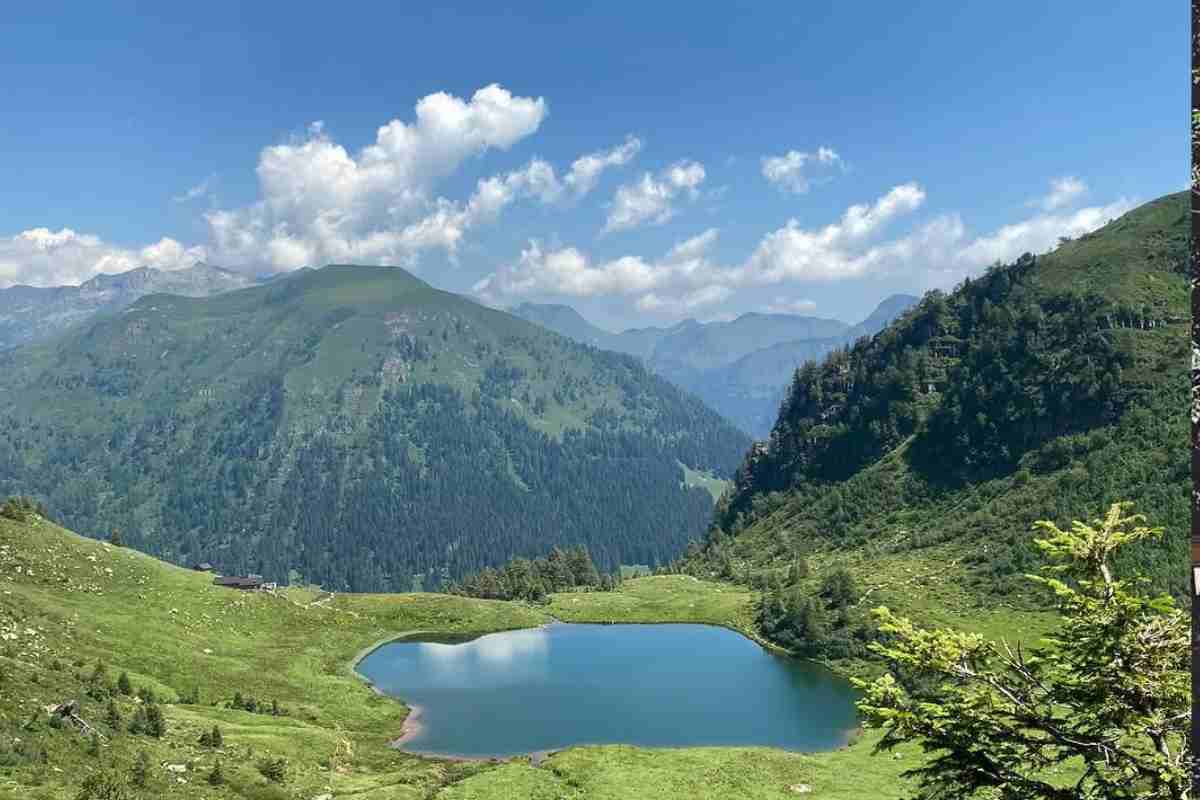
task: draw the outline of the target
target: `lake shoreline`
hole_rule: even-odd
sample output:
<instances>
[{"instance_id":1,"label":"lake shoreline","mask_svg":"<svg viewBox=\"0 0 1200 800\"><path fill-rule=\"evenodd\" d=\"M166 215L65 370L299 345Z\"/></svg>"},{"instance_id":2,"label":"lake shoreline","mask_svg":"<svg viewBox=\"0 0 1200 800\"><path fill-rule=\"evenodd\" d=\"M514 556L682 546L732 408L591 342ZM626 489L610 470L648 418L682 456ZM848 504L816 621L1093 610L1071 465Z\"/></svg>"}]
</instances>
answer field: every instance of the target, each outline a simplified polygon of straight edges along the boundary
<instances>
[{"instance_id":1,"label":"lake shoreline","mask_svg":"<svg viewBox=\"0 0 1200 800\"><path fill-rule=\"evenodd\" d=\"M401 736L391 742L391 746L399 750L405 750L403 745L417 736L424 728L421 718L424 710L420 705L405 703L409 711L402 724Z\"/></svg>"},{"instance_id":2,"label":"lake shoreline","mask_svg":"<svg viewBox=\"0 0 1200 800\"><path fill-rule=\"evenodd\" d=\"M410 642L423 636L439 637L435 631L407 631L380 640L362 649L352 663L357 677L365 682L377 694L399 703L409 711L401 721L400 735L389 741L389 746L400 752L421 758L454 762L497 763L524 762L536 767L557 753L583 747L633 746L642 749L722 749L744 747L764 747L790 753L814 753L840 750L851 746L864 733L860 724L853 724L833 734L835 741L783 744L757 744L734 740L687 744L676 742L635 743L621 738L577 741L547 746L530 741L530 750L518 750L507 752L454 752L454 745L442 751L423 750L419 740L430 724L425 706L406 701L402 695L384 692L368 677L356 670L363 660L386 645ZM652 625L667 627L693 627L727 631L770 655L783 656L786 661L803 663L835 679L846 679L824 665L809 659L798 658L775 647L764 647L762 641L733 626L707 622L653 622L646 620L638 622L610 621L568 621L552 618L544 624L511 628L506 632L529 631L551 628L581 628L592 626L603 628L622 626L641 628ZM506 631L494 631L465 636L460 641L468 642Z\"/></svg>"},{"instance_id":3,"label":"lake shoreline","mask_svg":"<svg viewBox=\"0 0 1200 800\"><path fill-rule=\"evenodd\" d=\"M403 745L417 736L424 728L420 718L424 710L421 706L409 703L398 697L383 691L371 680L357 670L358 665L376 651L390 644L417 636L428 635L446 635L442 632L427 630L409 630L390 635L374 642L358 651L347 665L348 670L355 678L363 683L376 695L387 698L405 708L407 712L401 724L401 736L389 743L397 751L422 758L446 760L460 762L482 762L508 760L490 757L449 756L406 749ZM551 622L533 626L514 628L506 628L481 632L473 638L478 638L495 633L502 633L514 630L533 630L562 622L552 617Z\"/></svg>"}]
</instances>

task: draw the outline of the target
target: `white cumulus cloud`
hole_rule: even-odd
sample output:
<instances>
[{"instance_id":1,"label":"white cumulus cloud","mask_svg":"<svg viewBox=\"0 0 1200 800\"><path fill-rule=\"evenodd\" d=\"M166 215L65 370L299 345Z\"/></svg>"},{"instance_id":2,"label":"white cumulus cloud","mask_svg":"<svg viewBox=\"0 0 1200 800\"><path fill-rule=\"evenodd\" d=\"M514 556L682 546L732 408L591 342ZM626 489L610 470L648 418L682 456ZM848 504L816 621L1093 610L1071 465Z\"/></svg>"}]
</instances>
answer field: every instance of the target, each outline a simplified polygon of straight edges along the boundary
<instances>
[{"instance_id":1,"label":"white cumulus cloud","mask_svg":"<svg viewBox=\"0 0 1200 800\"><path fill-rule=\"evenodd\" d=\"M654 294L656 290L669 289L708 290L699 294L692 293L688 300L695 305L722 299L711 287L719 282L718 268L708 258L708 251L717 238L717 230L711 229L676 245L660 259L647 260L637 256L626 256L603 262L594 262L577 248L569 247L547 250L536 240L531 241L516 263L494 273L475 284L473 291L491 303L504 296L555 295L573 297L589 297L607 295L640 296L639 304L648 310L658 310L667 300Z\"/></svg>"},{"instance_id":2,"label":"white cumulus cloud","mask_svg":"<svg viewBox=\"0 0 1200 800\"><path fill-rule=\"evenodd\" d=\"M837 221L820 227L804 227L797 219L765 234L742 261L723 265L711 256L718 234L714 228L677 245L657 260L632 254L597 262L574 246L548 250L534 240L517 261L476 283L473 291L489 302L520 296L555 297L630 296L639 310L676 316L728 300L738 290L760 287L796 285L884 277L907 277L914 289L947 288L997 262L1011 262L1025 252L1043 253L1053 248L1062 236L1074 237L1093 230L1133 208L1136 203L1123 198L1112 203L1059 214L1041 213L981 235L971 236L958 213L943 213L889 238L882 238L885 228L923 207L927 195L918 183L898 185L872 202L849 206ZM806 313L814 307L807 299L779 299L767 305L767 310L783 313Z\"/></svg>"},{"instance_id":3,"label":"white cumulus cloud","mask_svg":"<svg viewBox=\"0 0 1200 800\"><path fill-rule=\"evenodd\" d=\"M162 238L157 242L138 249L123 248L106 242L96 235L80 233L65 227L55 231L45 227L26 230L0 241L0 287L23 284L37 286L74 285L100 274L122 272L144 266L167 270L190 267L206 258L206 249L198 246L189 247L169 238Z\"/></svg>"},{"instance_id":4,"label":"white cumulus cloud","mask_svg":"<svg viewBox=\"0 0 1200 800\"><path fill-rule=\"evenodd\" d=\"M763 157L761 164L761 173L772 184L795 193L806 193L810 188L813 180L807 172L811 165L826 168L832 167L841 163L841 157L831 148L822 146L814 153L791 150L780 156Z\"/></svg>"},{"instance_id":5,"label":"white cumulus cloud","mask_svg":"<svg viewBox=\"0 0 1200 800\"><path fill-rule=\"evenodd\" d=\"M374 142L354 155L331 138L322 122L312 124L302 139L264 148L257 167L261 199L246 208L215 210L206 215L216 258L224 264L281 270L333 262L414 264L422 251L440 248L453 258L469 229L496 220L503 210L520 199L552 204L569 197L580 198L594 189L603 171L625 165L640 152L642 141L630 135L622 144L578 157L560 179L552 165L536 157L519 169L479 180L469 199L453 200L434 194L437 182L457 171L465 161L493 149L504 150L536 132L548 113L544 98L517 97L495 83L476 92L468 101L441 92L418 100L413 121L393 120L379 128Z\"/></svg>"},{"instance_id":6,"label":"white cumulus cloud","mask_svg":"<svg viewBox=\"0 0 1200 800\"><path fill-rule=\"evenodd\" d=\"M1088 207L1061 214L1042 214L1004 226L993 232L975 239L962 249L960 256L965 263L975 266L986 266L996 262L1008 262L1026 252L1043 253L1053 248L1061 236L1074 238L1098 228L1132 209L1136 203L1124 198L1104 206Z\"/></svg>"},{"instance_id":7,"label":"white cumulus cloud","mask_svg":"<svg viewBox=\"0 0 1200 800\"><path fill-rule=\"evenodd\" d=\"M894 188L871 204L857 204L847 208L839 222L815 229L806 229L794 218L784 226L766 235L740 270L748 283L768 284L786 281L820 281L837 280L861 276L872 270L880 259L879 247L863 250L855 245L868 238L897 216L914 211L923 204L926 196L924 190L915 183L907 183Z\"/></svg>"},{"instance_id":8,"label":"white cumulus cloud","mask_svg":"<svg viewBox=\"0 0 1200 800\"><path fill-rule=\"evenodd\" d=\"M584 155L574 161L562 182L577 195L585 195L593 189L602 172L609 168L623 166L631 161L641 149L642 143L637 137L628 137L624 143L607 151L601 151Z\"/></svg>"},{"instance_id":9,"label":"white cumulus cloud","mask_svg":"<svg viewBox=\"0 0 1200 800\"><path fill-rule=\"evenodd\" d=\"M663 170L656 176L646 171L639 181L619 187L616 192L603 231L610 232L634 228L644 224L659 225L668 221L675 215L674 200L678 195L685 192L694 198L706 175L703 165L697 162L684 160L671 165Z\"/></svg>"},{"instance_id":10,"label":"white cumulus cloud","mask_svg":"<svg viewBox=\"0 0 1200 800\"><path fill-rule=\"evenodd\" d=\"M1051 191L1034 203L1047 211L1053 211L1068 206L1087 191L1087 185L1077 177L1067 176L1051 179Z\"/></svg>"},{"instance_id":11,"label":"white cumulus cloud","mask_svg":"<svg viewBox=\"0 0 1200 800\"><path fill-rule=\"evenodd\" d=\"M371 262L403 258L424 247L449 247L460 239L465 210L446 206L448 201L430 196L435 182L455 172L464 161L492 149L505 150L536 131L548 113L544 98L518 97L494 83L475 92L468 101L439 91L417 101L413 121L394 119L377 129L375 141L354 155L327 134L323 123L313 123L303 139L264 148L257 169L261 198L247 208L214 211L206 215L216 254L222 263L288 270L300 265L353 260ZM485 210L491 185L481 187L475 216Z\"/></svg>"}]
</instances>

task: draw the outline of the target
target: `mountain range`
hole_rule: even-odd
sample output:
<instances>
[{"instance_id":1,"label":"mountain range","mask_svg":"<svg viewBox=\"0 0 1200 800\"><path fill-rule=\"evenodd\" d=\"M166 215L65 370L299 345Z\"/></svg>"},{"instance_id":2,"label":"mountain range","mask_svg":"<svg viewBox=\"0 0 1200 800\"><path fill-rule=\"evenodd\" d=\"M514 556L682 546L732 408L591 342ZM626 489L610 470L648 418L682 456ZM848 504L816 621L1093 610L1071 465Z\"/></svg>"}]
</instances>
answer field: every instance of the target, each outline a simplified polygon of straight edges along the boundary
<instances>
[{"instance_id":1,"label":"mountain range","mask_svg":"<svg viewBox=\"0 0 1200 800\"><path fill-rule=\"evenodd\" d=\"M593 324L567 305L523 303L511 309L512 313L581 343L636 356L657 373L693 393L749 434L762 438L769 432L784 392L796 369L806 361L817 359L864 336L874 335L919 300L916 296L897 294L884 299L870 315L855 326L833 319L787 314L746 313L730 321L701 322L689 319L668 327L645 327L612 333Z\"/></svg>"},{"instance_id":2,"label":"mountain range","mask_svg":"<svg viewBox=\"0 0 1200 800\"><path fill-rule=\"evenodd\" d=\"M20 285L0 289L0 350L46 339L98 313L119 311L147 294L164 293L193 297L204 297L257 284L259 279L199 262L192 267L170 272L144 266L123 273L98 275L76 286L37 287Z\"/></svg>"},{"instance_id":3,"label":"mountain range","mask_svg":"<svg viewBox=\"0 0 1200 800\"><path fill-rule=\"evenodd\" d=\"M708 485L730 476L749 440L721 417L629 356L582 346L515 317L432 287L399 268L337 265L297 271L262 285L203 298L158 294L144 296L120 312L100 314L53 340L0 353L0 493L38 495L56 518L80 531L102 536L115 529L140 549L178 562L209 561L224 569L364 591L429 586L517 555L539 555L556 545L587 545L600 568L665 562L704 529L714 504Z\"/></svg>"}]
</instances>

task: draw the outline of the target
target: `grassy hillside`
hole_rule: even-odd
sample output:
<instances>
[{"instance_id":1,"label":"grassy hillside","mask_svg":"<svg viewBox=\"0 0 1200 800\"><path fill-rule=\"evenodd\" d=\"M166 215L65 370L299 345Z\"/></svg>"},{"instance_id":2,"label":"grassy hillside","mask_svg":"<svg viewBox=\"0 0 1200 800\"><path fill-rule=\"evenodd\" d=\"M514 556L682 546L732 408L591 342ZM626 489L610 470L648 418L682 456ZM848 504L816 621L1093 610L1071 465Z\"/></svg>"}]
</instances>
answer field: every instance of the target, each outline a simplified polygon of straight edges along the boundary
<instances>
[{"instance_id":1,"label":"grassy hillside","mask_svg":"<svg viewBox=\"0 0 1200 800\"><path fill-rule=\"evenodd\" d=\"M180 563L208 560L227 572L255 571L275 579L359 590L435 588L445 579L520 555L540 555L554 545L586 544L602 570L624 563L664 563L704 528L713 506L708 490L685 483L684 467L728 478L749 440L697 400L651 374L633 358L580 346L526 322L439 290L396 268L333 266L299 273L253 288L204 299L146 296L118 316L97 319L58 340L0 355L0 493L37 495L63 524L95 536L117 528L136 547Z\"/></svg>"},{"instance_id":2,"label":"grassy hillside","mask_svg":"<svg viewBox=\"0 0 1200 800\"><path fill-rule=\"evenodd\" d=\"M408 631L482 632L545 623L545 613L521 605L437 595L343 595L294 590L275 596L213 588L209 576L169 565L136 552L80 537L38 518L22 523L0 517L0 797L15 800L69 800L88 776L108 771L127 779L143 751L149 764L147 785L129 797L264 799L331 797L370 800L513 798L786 798L802 783L828 798L899 797L897 774L917 753L906 748L901 759L869 756L871 737L836 753L804 755L758 748L652 750L615 746L577 748L556 754L535 766L526 757L501 764L424 759L390 749L406 714L402 704L374 693L350 671L350 663L374 643ZM555 596L549 611L564 618L700 621L724 624L744 618L751 594L679 575L627 581L622 592ZM115 693L122 731L109 727L104 689L126 672L134 690L153 690L166 721L161 739L127 731L140 701ZM44 707L70 698L82 700L81 716L104 736L95 753L86 735L50 726ZM235 693L281 707L281 717L227 708ZM287 762L283 784L274 784L258 771L261 761L283 757ZM224 742L215 750L198 742L216 724ZM226 782L214 788L205 781L219 757ZM98 661L105 676L93 681Z\"/></svg>"},{"instance_id":3,"label":"grassy hillside","mask_svg":"<svg viewBox=\"0 0 1200 800\"><path fill-rule=\"evenodd\" d=\"M1117 569L1146 576L1156 588L1186 598L1190 483L1187 456L1187 281L1184 271L1189 223L1185 194L1157 200L1052 253L995 269L949 293L932 293L884 332L797 372L768 443L749 453L703 547L693 549L683 568L696 575L728 577L766 591L756 622L775 642L852 668L874 635L864 609L881 603L912 612L918 621L943 622L995 634L1039 629L1038 610L1045 604L1022 576L1042 563L1028 530L1035 520L1091 519L1117 500L1134 500L1135 509L1168 531L1163 540L1124 552Z\"/></svg>"}]
</instances>

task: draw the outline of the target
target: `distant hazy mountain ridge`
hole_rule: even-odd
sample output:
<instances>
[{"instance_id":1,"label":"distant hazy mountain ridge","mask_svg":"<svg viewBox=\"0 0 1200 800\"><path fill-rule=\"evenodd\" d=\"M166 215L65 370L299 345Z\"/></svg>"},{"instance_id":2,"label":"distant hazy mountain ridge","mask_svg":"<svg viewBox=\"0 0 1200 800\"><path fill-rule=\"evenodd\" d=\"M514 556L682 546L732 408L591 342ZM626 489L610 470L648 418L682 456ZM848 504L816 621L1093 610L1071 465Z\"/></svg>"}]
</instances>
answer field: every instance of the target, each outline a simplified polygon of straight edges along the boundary
<instances>
[{"instance_id":1,"label":"distant hazy mountain ridge","mask_svg":"<svg viewBox=\"0 0 1200 800\"><path fill-rule=\"evenodd\" d=\"M915 296L899 294L886 298L867 318L854 327L838 320L787 314L746 313L731 321L702 323L691 318L666 328L650 327L612 333L593 325L572 308L566 305L525 303L513 309L512 313L584 344L625 353L644 359L652 370L701 397L708 404L753 436L765 436L772 426L785 389L795 370L807 360L816 359L865 335L874 335L919 300Z\"/></svg>"},{"instance_id":2,"label":"distant hazy mountain ridge","mask_svg":"<svg viewBox=\"0 0 1200 800\"><path fill-rule=\"evenodd\" d=\"M98 313L121 310L140 298L149 294L164 293L190 297L204 297L257 284L258 279L210 265L200 263L190 268L172 271L143 267L122 273L98 275L77 286L42 287L16 286L0 289L0 350L45 339Z\"/></svg>"}]
</instances>

